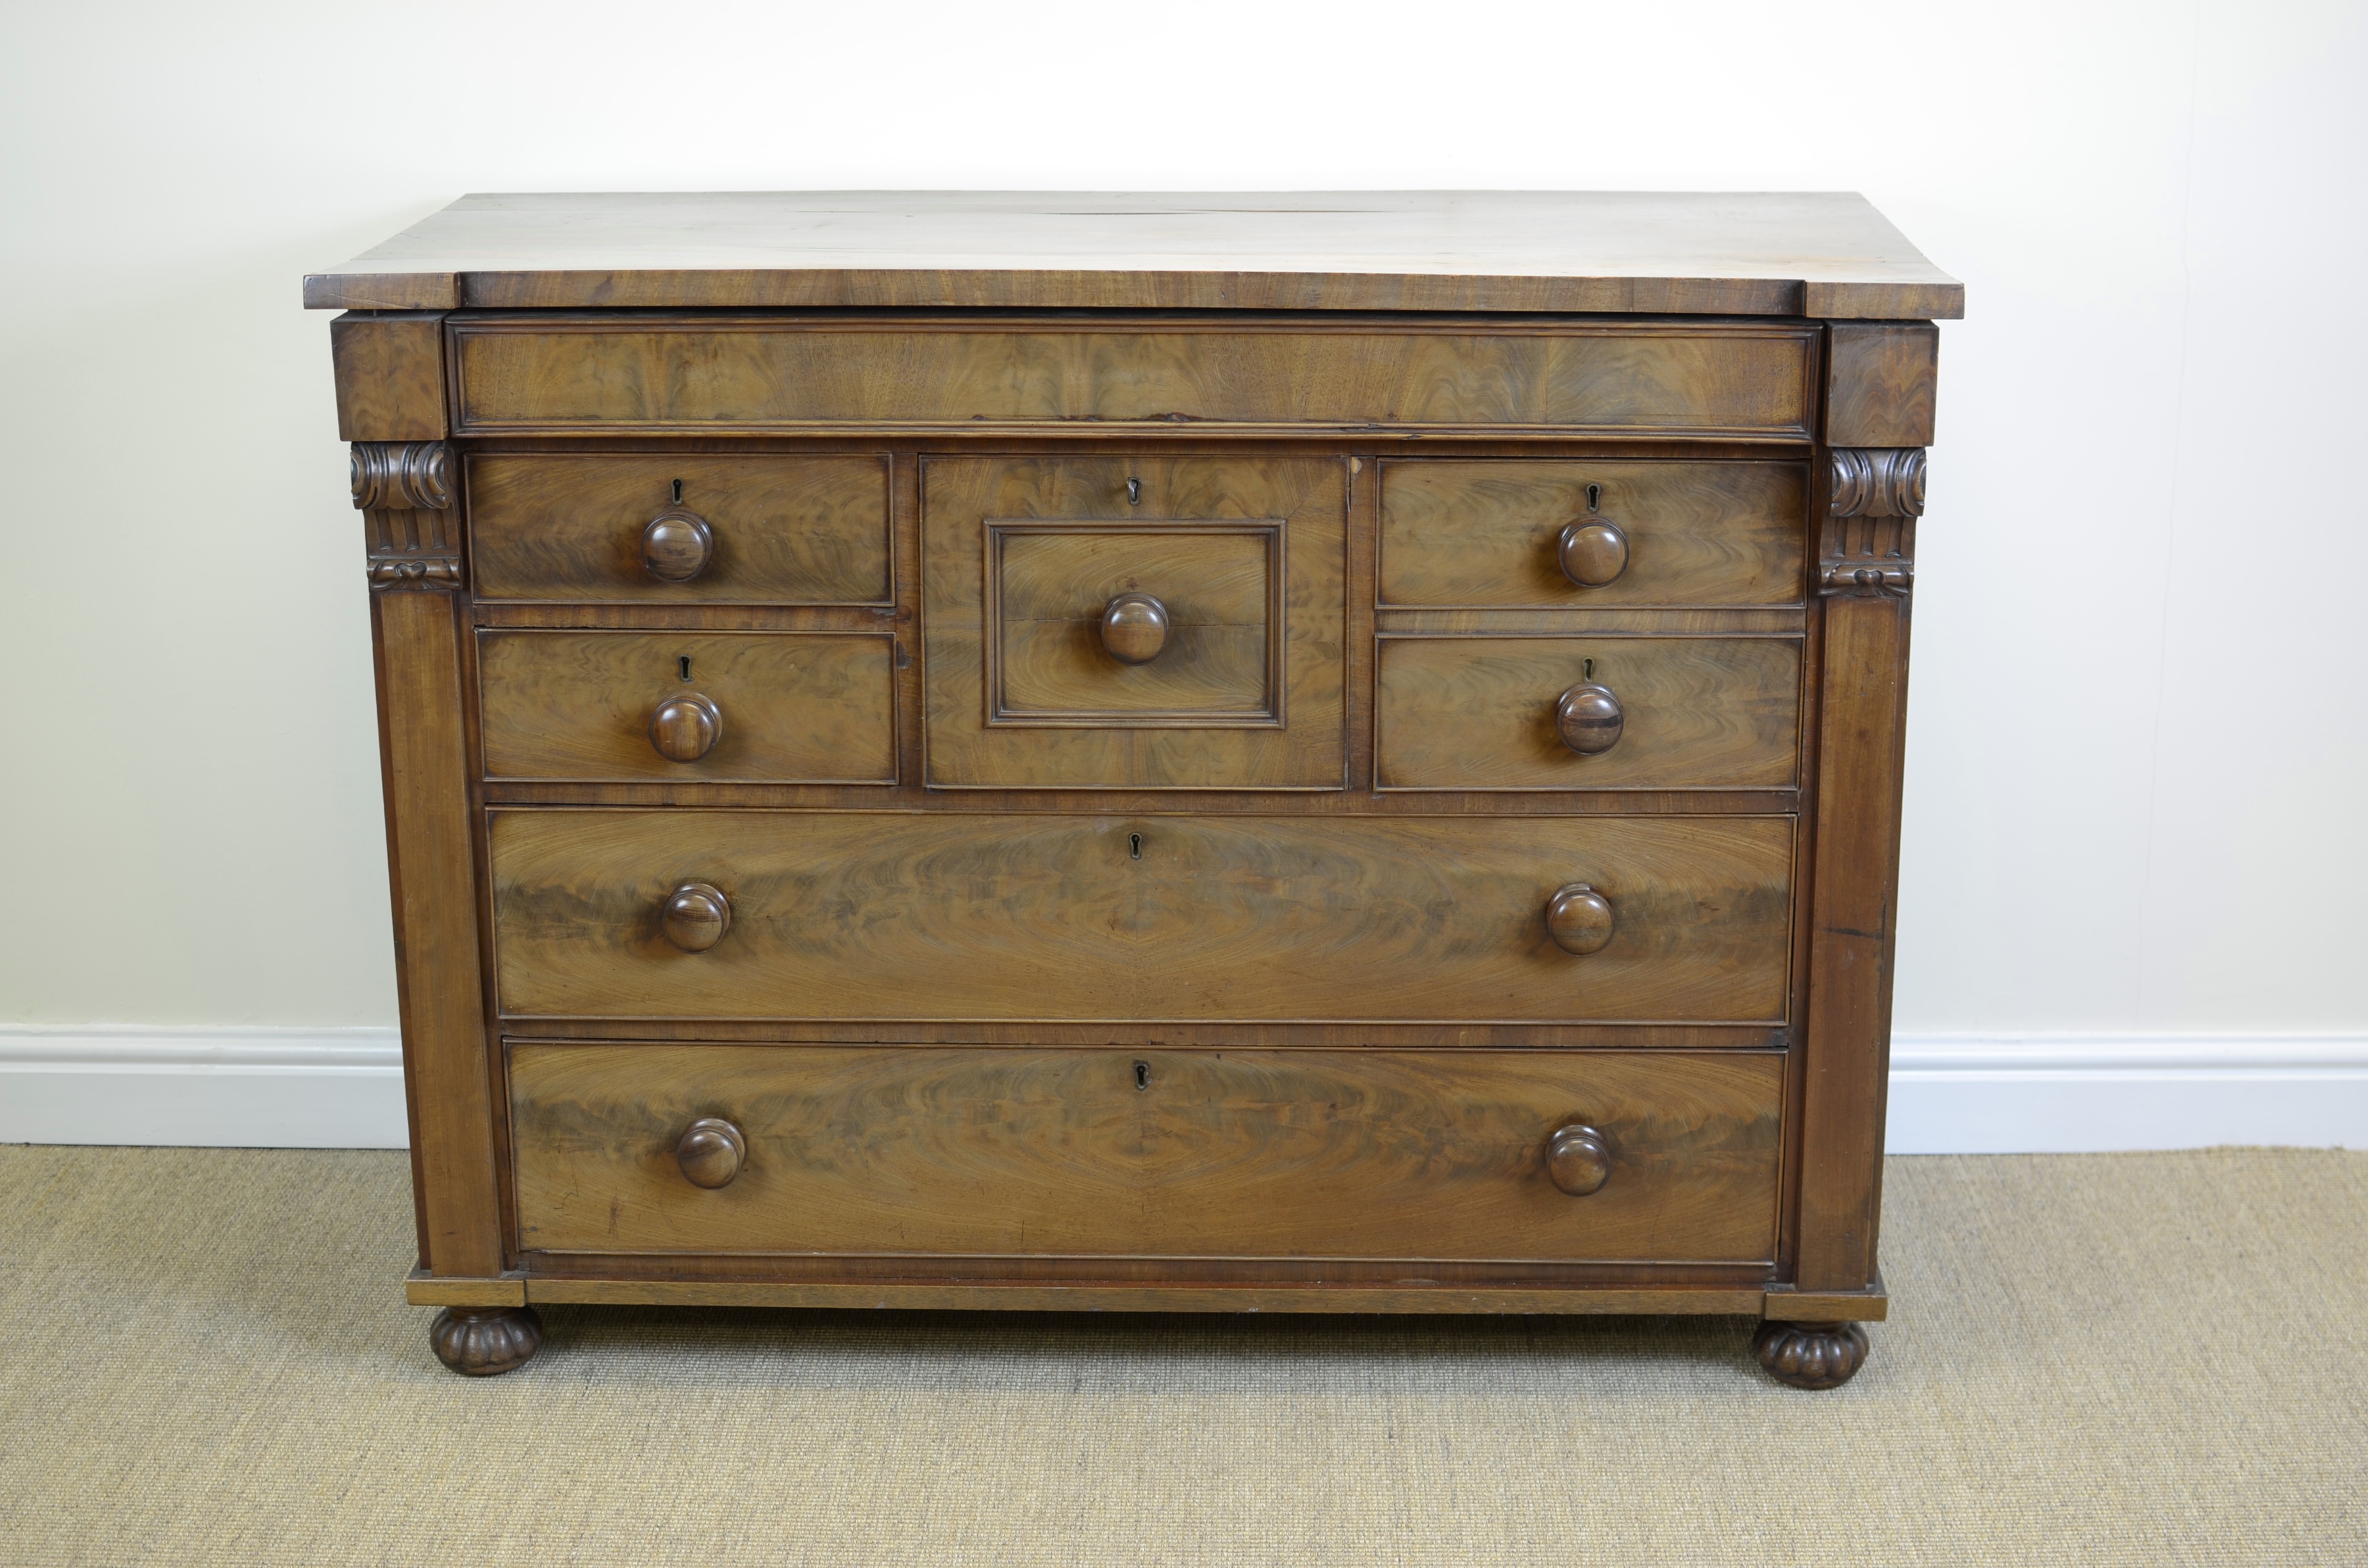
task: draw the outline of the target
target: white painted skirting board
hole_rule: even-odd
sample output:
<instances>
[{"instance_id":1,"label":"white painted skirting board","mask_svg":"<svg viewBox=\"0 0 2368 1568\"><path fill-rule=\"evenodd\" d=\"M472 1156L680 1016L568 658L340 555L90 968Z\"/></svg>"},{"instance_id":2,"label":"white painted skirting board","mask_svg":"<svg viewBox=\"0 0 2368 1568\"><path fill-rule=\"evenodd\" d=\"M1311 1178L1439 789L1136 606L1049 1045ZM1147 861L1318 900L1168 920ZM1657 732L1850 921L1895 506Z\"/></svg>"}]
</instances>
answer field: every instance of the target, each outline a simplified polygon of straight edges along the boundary
<instances>
[{"instance_id":1,"label":"white painted skirting board","mask_svg":"<svg viewBox=\"0 0 2368 1568\"><path fill-rule=\"evenodd\" d=\"M1885 1144L1893 1153L2078 1152L2204 1147L2229 1144L2368 1148L2368 1035L1895 1035Z\"/></svg>"},{"instance_id":2,"label":"white painted skirting board","mask_svg":"<svg viewBox=\"0 0 2368 1568\"><path fill-rule=\"evenodd\" d=\"M2066 1152L2251 1144L2368 1147L2368 1036L2120 1036L1900 1035L1894 1042L1887 1144L1894 1153ZM407 1142L398 1039L392 1028L270 1029L267 1028L0 1026L0 1142L401 1148Z\"/></svg>"},{"instance_id":3,"label":"white painted skirting board","mask_svg":"<svg viewBox=\"0 0 2368 1568\"><path fill-rule=\"evenodd\" d=\"M304 1028L0 1026L0 1142L158 1144L268 1147L404 1148L408 1142L399 1034L390 1028Z\"/></svg>"}]
</instances>

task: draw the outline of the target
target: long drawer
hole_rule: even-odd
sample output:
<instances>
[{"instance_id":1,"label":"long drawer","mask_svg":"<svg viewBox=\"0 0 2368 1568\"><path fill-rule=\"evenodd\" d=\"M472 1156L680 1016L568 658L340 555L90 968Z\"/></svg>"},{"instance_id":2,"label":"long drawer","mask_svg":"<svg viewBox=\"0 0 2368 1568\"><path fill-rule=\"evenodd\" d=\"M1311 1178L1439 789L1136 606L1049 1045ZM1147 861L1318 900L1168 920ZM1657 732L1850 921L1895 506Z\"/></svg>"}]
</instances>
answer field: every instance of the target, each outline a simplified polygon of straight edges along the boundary
<instances>
[{"instance_id":1,"label":"long drawer","mask_svg":"<svg viewBox=\"0 0 2368 1568\"><path fill-rule=\"evenodd\" d=\"M1581 1261L1761 1262L1773 1256L1782 1053L1076 1051L517 1043L509 1051L512 1133L520 1243L528 1252L1367 1257Z\"/></svg>"},{"instance_id":2,"label":"long drawer","mask_svg":"<svg viewBox=\"0 0 2368 1568\"><path fill-rule=\"evenodd\" d=\"M491 813L495 938L501 1009L511 1017L838 1020L1782 1021L1793 833L1791 817L1358 818L519 809ZM1573 888L1583 909L1561 943L1547 920Z\"/></svg>"}]
</instances>

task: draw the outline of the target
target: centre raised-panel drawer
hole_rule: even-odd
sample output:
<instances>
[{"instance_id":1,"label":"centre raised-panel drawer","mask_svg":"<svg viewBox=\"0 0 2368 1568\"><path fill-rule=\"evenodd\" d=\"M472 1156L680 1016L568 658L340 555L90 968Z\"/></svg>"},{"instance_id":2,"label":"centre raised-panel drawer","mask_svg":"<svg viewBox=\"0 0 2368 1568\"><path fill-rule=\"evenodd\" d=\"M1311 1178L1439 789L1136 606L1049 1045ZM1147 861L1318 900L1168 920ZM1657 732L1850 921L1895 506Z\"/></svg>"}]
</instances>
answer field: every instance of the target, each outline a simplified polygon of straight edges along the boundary
<instances>
[{"instance_id":1,"label":"centre raised-panel drawer","mask_svg":"<svg viewBox=\"0 0 2368 1568\"><path fill-rule=\"evenodd\" d=\"M1781 1023L1784 1017L1793 825L1790 817L1353 818L508 808L490 813L499 1006L509 1017L849 1020L1648 1021Z\"/></svg>"},{"instance_id":2,"label":"centre raised-panel drawer","mask_svg":"<svg viewBox=\"0 0 2368 1568\"><path fill-rule=\"evenodd\" d=\"M1347 465L1340 458L1123 456L930 459L924 465L924 612L928 781L934 787L1340 790L1344 783L1345 547Z\"/></svg>"},{"instance_id":3,"label":"centre raised-panel drawer","mask_svg":"<svg viewBox=\"0 0 2368 1568\"><path fill-rule=\"evenodd\" d=\"M1754 1263L1772 1258L1780 1146L1782 1053L1069 1050L518 1043L510 1049L509 1085L519 1242L528 1252L1196 1256Z\"/></svg>"}]
</instances>

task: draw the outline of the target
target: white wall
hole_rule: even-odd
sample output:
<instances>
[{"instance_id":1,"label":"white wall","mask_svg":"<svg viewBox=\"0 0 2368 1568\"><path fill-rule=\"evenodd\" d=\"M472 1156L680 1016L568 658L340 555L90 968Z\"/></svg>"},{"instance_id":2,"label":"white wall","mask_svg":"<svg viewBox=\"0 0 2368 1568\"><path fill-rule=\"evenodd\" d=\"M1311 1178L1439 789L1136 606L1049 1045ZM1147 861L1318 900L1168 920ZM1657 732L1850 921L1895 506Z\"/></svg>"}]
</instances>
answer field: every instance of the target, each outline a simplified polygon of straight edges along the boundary
<instances>
[{"instance_id":1,"label":"white wall","mask_svg":"<svg viewBox=\"0 0 2368 1568\"><path fill-rule=\"evenodd\" d=\"M6 8L0 60L5 280L0 466L13 487L0 588L0 1022L330 1030L393 1020L363 589L332 404L324 317L298 310L299 274L347 256L466 190L916 187L1859 188L1969 288L1970 319L1943 329L1941 412L1919 568L1897 1013L1905 1056L1950 1073L2010 1037L2125 1037L2120 1048L2238 1065L2316 1032L2319 1051L2368 1069L2361 902L2368 878L2362 493L2368 7L2285 0L2136 4L1204 5L1201 6L522 3L414 1L396 7L133 4Z\"/></svg>"}]
</instances>

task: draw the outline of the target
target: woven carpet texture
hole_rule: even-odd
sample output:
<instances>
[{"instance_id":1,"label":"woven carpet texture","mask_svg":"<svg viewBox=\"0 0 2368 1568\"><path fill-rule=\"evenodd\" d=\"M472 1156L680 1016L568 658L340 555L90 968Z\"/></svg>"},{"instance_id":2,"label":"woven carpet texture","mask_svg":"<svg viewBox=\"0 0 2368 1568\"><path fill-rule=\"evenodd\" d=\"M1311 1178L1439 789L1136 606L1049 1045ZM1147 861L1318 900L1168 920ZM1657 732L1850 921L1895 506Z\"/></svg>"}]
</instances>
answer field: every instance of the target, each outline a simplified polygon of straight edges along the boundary
<instances>
[{"instance_id":1,"label":"woven carpet texture","mask_svg":"<svg viewBox=\"0 0 2368 1568\"><path fill-rule=\"evenodd\" d=\"M2368 1154L2292 1151L1893 1160L1883 1256L1894 1305L1866 1370L1839 1392L1801 1393L1757 1371L1744 1319L1217 1318L551 1308L541 1356L510 1376L472 1381L442 1371L399 1287L414 1234L401 1153L0 1146L0 1562L35 1564L2364 1564L2368 1551Z\"/></svg>"}]
</instances>

